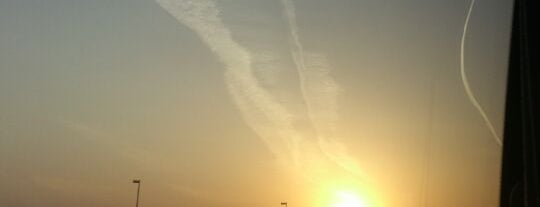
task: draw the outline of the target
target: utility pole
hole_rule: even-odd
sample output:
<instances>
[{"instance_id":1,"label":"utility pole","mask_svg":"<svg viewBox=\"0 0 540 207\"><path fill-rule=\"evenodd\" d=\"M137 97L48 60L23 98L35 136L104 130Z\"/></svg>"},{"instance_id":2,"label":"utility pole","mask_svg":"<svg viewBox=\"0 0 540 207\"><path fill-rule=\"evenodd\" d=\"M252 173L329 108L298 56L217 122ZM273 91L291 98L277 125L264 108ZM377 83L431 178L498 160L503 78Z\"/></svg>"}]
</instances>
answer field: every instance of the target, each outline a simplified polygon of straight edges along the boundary
<instances>
[{"instance_id":1,"label":"utility pole","mask_svg":"<svg viewBox=\"0 0 540 207\"><path fill-rule=\"evenodd\" d=\"M137 187L137 192L136 203L136 207L138 207L139 200L140 188L141 180L139 179L135 179L131 182L138 184Z\"/></svg>"}]
</instances>

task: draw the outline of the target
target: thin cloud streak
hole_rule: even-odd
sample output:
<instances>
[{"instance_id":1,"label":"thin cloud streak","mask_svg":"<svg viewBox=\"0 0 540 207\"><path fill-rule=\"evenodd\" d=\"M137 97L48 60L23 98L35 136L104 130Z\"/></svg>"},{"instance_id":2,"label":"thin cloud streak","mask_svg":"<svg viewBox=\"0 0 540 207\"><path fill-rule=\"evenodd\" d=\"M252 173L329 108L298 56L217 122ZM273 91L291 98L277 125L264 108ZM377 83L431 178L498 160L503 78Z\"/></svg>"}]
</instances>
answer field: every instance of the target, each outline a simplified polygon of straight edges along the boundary
<instances>
[{"instance_id":1,"label":"thin cloud streak","mask_svg":"<svg viewBox=\"0 0 540 207\"><path fill-rule=\"evenodd\" d=\"M247 49L233 39L230 29L223 22L220 17L220 11L214 1L208 0L191 1L187 0L155 0L159 5L184 25L194 31L224 65L226 70L225 77L226 83L233 100L240 111L246 123L266 144L279 161L287 166L290 161L305 176L311 180L315 180L327 171L333 162L358 176L359 169L354 160L347 154L343 145L335 140L337 116L336 98L338 93L338 86L329 76L329 66L324 56L319 54L312 54L306 55L299 40L293 3L289 1L284 1L294 46L292 50L295 64L299 74L304 106L308 114L310 128L312 128L316 135L310 134L308 130L298 128L298 122L302 114L290 108L262 87L254 74L253 68L257 61L254 55ZM309 136L315 136L317 142L312 142ZM264 67L276 67L271 62Z\"/></svg>"},{"instance_id":2,"label":"thin cloud streak","mask_svg":"<svg viewBox=\"0 0 540 207\"><path fill-rule=\"evenodd\" d=\"M307 112L317 137L319 146L325 155L340 166L353 173L358 175L362 173L357 163L347 152L346 148L343 144L336 140L337 134L337 123L339 119L337 103L337 99L340 89L338 85L330 76L330 66L325 55L321 54L305 52L304 47L300 40L297 22L295 5L292 0L281 0L284 10L284 14L288 21L292 43L291 52L299 75L301 92L305 103Z\"/></svg>"},{"instance_id":3,"label":"thin cloud streak","mask_svg":"<svg viewBox=\"0 0 540 207\"><path fill-rule=\"evenodd\" d=\"M475 0L471 0L471 2L467 14L465 21L462 35L461 39L460 56L460 72L465 91L469 99L472 104L478 111L482 117L485 123L496 142L500 146L502 146L502 141L493 126L493 125L472 91L470 86L466 75L464 58L465 56L465 43L467 32L469 22L471 14L475 4Z\"/></svg>"},{"instance_id":4,"label":"thin cloud streak","mask_svg":"<svg viewBox=\"0 0 540 207\"><path fill-rule=\"evenodd\" d=\"M299 77L300 85L300 90L306 106L306 109L311 120L313 121L311 104L309 100L308 93L309 93L306 88L306 79L305 74L306 70L303 45L301 44L298 32L298 28L297 24L295 7L293 2L290 0L281 0L284 10L285 15L288 21L289 29L291 33L291 41L294 45L291 49L293 60L296 66L297 72Z\"/></svg>"},{"instance_id":5,"label":"thin cloud streak","mask_svg":"<svg viewBox=\"0 0 540 207\"><path fill-rule=\"evenodd\" d=\"M280 159L286 159L287 155L291 156L297 163L298 159L298 145L302 140L302 136L293 129L293 116L284 107L277 103L271 95L259 86L259 82L255 77L251 68L252 62L252 56L249 51L233 40L230 30L225 26L219 16L220 12L213 1L205 0L194 1L184 0L156 0L158 4L186 26L193 30L225 66L226 70L226 81L228 88L233 100L241 111L246 122L264 141L275 155Z\"/></svg>"},{"instance_id":6,"label":"thin cloud streak","mask_svg":"<svg viewBox=\"0 0 540 207\"><path fill-rule=\"evenodd\" d=\"M79 134L77 137L96 143L102 146L107 146L114 149L114 152L119 156L127 159L139 166L143 166L147 169L151 169L154 171L158 171L163 170L169 172L174 171L173 165L164 165L161 163L175 163L176 161L168 158L168 157L160 154L151 152L142 148L136 146L129 142L121 141L115 139L116 135L110 133L82 122L61 117L56 120L62 126Z\"/></svg>"}]
</instances>

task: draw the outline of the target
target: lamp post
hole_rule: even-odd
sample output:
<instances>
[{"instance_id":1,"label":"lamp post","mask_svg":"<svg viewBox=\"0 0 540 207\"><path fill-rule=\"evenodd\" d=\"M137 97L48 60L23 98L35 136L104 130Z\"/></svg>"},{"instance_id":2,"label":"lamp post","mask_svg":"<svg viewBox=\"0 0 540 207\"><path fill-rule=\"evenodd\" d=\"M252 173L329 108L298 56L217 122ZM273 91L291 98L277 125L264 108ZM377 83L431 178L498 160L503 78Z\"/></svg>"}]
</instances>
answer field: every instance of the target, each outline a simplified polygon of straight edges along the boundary
<instances>
[{"instance_id":1,"label":"lamp post","mask_svg":"<svg viewBox=\"0 0 540 207\"><path fill-rule=\"evenodd\" d=\"M134 183L138 184L137 185L137 192L136 203L136 207L138 207L139 200L140 188L141 180L139 179L135 179L131 182Z\"/></svg>"},{"instance_id":2,"label":"lamp post","mask_svg":"<svg viewBox=\"0 0 540 207\"><path fill-rule=\"evenodd\" d=\"M283 206L287 207L287 202L282 202L280 203L282 207Z\"/></svg>"}]
</instances>

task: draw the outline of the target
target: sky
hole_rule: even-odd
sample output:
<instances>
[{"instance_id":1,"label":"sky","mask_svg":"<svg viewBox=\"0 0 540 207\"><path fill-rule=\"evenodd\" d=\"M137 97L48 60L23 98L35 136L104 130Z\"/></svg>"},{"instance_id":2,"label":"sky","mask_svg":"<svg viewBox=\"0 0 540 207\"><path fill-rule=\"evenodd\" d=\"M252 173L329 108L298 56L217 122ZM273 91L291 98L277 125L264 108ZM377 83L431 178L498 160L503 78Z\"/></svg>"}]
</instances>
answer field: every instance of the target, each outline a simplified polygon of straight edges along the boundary
<instances>
[{"instance_id":1,"label":"sky","mask_svg":"<svg viewBox=\"0 0 540 207\"><path fill-rule=\"evenodd\" d=\"M135 206L136 184L130 183L135 177L142 180L140 206L192 206L196 207L233 206L278 206L282 201L293 207L409 207L431 206L493 207L498 205L505 95L512 2L508 0L331 0L46 0L1 0L0 5L0 184L0 207Z\"/></svg>"}]
</instances>

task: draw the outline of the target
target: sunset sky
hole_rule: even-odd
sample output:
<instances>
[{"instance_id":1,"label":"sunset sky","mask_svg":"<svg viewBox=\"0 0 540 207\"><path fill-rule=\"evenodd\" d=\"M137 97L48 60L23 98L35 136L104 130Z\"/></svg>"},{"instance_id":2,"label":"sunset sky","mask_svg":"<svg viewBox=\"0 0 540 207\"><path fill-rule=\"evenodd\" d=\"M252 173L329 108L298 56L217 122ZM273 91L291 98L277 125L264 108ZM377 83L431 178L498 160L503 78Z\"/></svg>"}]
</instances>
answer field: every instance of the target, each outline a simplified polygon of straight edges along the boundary
<instances>
[{"instance_id":1,"label":"sunset sky","mask_svg":"<svg viewBox=\"0 0 540 207\"><path fill-rule=\"evenodd\" d=\"M85 0L1 0L0 5L0 206L13 207L112 207L135 206L136 185L130 182L135 178L142 179L140 207L236 207L240 206L277 207L284 201L291 207L494 207L498 204L502 136L512 0L452 0Z\"/></svg>"}]
</instances>

